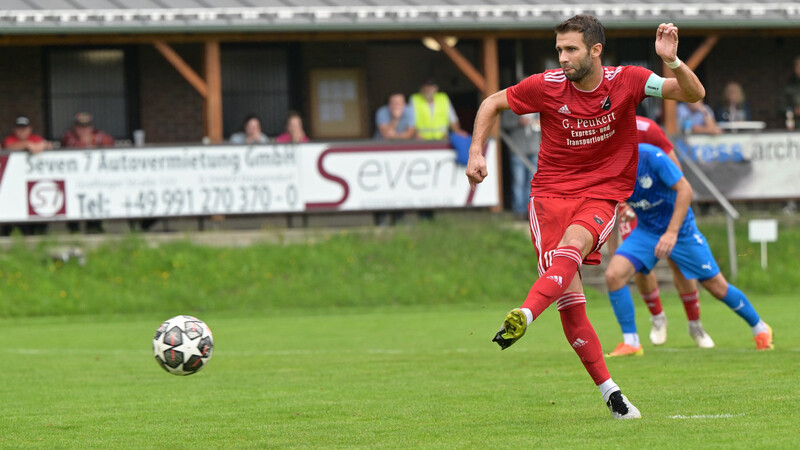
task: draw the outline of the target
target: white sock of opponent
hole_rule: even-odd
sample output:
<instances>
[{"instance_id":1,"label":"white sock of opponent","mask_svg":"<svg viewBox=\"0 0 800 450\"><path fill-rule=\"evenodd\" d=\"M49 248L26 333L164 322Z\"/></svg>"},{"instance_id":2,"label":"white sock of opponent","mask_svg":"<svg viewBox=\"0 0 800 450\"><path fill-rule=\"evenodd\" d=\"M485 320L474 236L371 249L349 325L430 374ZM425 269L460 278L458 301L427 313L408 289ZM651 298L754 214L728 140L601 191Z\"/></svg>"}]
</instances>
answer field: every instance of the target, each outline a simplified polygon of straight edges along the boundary
<instances>
[{"instance_id":1,"label":"white sock of opponent","mask_svg":"<svg viewBox=\"0 0 800 450\"><path fill-rule=\"evenodd\" d=\"M639 348L640 344L638 333L623 333L623 337L624 343L635 348Z\"/></svg>"}]
</instances>

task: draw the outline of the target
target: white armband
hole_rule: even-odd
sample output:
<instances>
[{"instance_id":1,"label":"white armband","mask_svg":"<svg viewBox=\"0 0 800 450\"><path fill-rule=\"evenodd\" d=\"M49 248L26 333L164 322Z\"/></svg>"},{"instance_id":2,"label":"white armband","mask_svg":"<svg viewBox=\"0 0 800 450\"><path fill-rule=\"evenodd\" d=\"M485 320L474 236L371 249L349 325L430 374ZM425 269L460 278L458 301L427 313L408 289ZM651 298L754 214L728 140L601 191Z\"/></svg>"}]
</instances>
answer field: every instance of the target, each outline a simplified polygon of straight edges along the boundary
<instances>
[{"instance_id":1,"label":"white armband","mask_svg":"<svg viewBox=\"0 0 800 450\"><path fill-rule=\"evenodd\" d=\"M662 89L665 79L654 73L653 72L648 79L645 85L645 95L652 97L663 98L662 93Z\"/></svg>"}]
</instances>

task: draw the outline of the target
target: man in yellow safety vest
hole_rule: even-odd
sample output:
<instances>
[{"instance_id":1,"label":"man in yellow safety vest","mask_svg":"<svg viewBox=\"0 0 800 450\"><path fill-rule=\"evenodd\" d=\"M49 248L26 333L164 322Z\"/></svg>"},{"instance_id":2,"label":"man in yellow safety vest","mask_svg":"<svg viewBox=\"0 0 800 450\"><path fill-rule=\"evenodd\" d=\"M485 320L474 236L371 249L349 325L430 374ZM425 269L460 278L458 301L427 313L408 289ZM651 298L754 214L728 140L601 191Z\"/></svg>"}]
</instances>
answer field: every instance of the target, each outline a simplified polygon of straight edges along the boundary
<instances>
[{"instance_id":1,"label":"man in yellow safety vest","mask_svg":"<svg viewBox=\"0 0 800 450\"><path fill-rule=\"evenodd\" d=\"M439 87L433 78L426 78L423 82L419 93L412 94L410 98L413 109L418 138L425 140L446 140L450 131L463 135L467 135L460 127L458 118L447 94L439 91Z\"/></svg>"}]
</instances>

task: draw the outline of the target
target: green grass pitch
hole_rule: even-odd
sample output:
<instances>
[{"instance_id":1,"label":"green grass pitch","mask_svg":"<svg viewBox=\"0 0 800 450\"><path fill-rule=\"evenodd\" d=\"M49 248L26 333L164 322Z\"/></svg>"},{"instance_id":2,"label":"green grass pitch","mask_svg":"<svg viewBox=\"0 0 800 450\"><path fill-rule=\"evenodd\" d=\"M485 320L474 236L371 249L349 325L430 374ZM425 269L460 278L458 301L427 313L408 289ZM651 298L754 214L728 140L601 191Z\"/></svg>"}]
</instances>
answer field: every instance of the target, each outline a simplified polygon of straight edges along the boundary
<instances>
[{"instance_id":1,"label":"green grass pitch","mask_svg":"<svg viewBox=\"0 0 800 450\"><path fill-rule=\"evenodd\" d=\"M152 334L165 316L153 314L0 319L0 448L155 448L376 447L483 448L516 447L596 448L795 447L799 415L800 332L795 319L796 295L750 296L757 309L776 331L776 351L756 353L748 326L723 305L704 294L702 300L703 322L718 346L710 351L695 348L686 331L685 317L675 295L665 295L664 304L670 320L668 344L658 349L645 342L645 357L608 360L612 377L644 414L638 421L614 421L563 335L554 308L549 309L517 344L502 353L490 340L507 310L516 304L357 307L340 309L310 308L272 312L210 312L199 315L213 330L216 344L214 357L200 373L187 377L170 376L156 365L150 349ZM587 309L607 352L621 338L606 297L593 294ZM637 303L639 331L646 342L649 327L644 306Z\"/></svg>"}]
</instances>

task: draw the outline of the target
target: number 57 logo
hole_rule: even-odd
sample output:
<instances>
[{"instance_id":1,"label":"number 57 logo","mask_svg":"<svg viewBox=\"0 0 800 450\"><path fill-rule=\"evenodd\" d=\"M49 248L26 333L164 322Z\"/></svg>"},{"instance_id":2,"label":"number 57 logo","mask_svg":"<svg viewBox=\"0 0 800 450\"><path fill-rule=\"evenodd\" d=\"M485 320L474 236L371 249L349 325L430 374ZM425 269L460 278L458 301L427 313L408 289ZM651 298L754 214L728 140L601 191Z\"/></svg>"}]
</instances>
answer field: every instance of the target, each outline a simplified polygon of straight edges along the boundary
<instances>
[{"instance_id":1,"label":"number 57 logo","mask_svg":"<svg viewBox=\"0 0 800 450\"><path fill-rule=\"evenodd\" d=\"M61 215L65 215L66 211L65 184L63 180L40 180L36 181L28 181L27 185L28 191L28 208L29 216L50 217Z\"/></svg>"}]
</instances>

